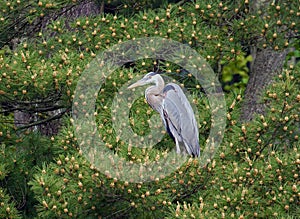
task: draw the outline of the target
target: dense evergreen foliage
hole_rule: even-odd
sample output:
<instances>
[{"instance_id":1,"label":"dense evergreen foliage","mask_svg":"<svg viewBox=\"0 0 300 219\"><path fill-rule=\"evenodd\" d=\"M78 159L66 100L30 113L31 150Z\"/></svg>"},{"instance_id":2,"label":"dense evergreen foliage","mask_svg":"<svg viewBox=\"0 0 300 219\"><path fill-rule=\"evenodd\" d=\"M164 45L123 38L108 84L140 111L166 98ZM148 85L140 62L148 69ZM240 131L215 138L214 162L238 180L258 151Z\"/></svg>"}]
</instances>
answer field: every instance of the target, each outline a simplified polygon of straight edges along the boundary
<instances>
[{"instance_id":1,"label":"dense evergreen foliage","mask_svg":"<svg viewBox=\"0 0 300 219\"><path fill-rule=\"evenodd\" d=\"M94 1L97 7L104 7L101 14L68 18L56 15L85 1L25 1L13 0L0 2L0 25L1 34L0 67L0 218L176 218L297 218L300 214L300 112L300 62L290 63L290 57L299 57L299 41L300 9L298 0L278 1L263 6L264 10L255 10L247 0L227 1L143 1L133 3L129 1ZM197 159L190 159L180 168L164 178L142 183L125 182L101 173L84 158L74 135L71 107L77 82L87 65L102 51L120 42L148 36L156 36L172 39L191 46L209 63L224 86L227 105L227 124L223 142L215 156L205 167L200 167ZM191 95L198 114L201 151L210 130L209 102L202 89L190 74L173 63L156 60L144 59L123 66L107 78L97 97L96 108L98 131L111 151L132 162L141 162L145 157L145 151L129 147L117 136L112 124L111 112L113 99L119 88L134 76L158 69L183 84ZM274 83L265 90L260 102L267 105L265 114L257 116L247 124L240 121L240 108L243 103L243 92L249 77L250 48L255 45L259 49L269 48L279 51L289 48L295 49L287 57L284 69L274 79ZM132 107L130 120L133 129L139 136L149 132L148 120L156 113L140 98ZM58 134L44 135L37 130L39 125L59 118L61 124ZM162 154L175 146L167 134L155 148ZM25 124L16 124L16 112L25 112L32 115L31 120ZM10 42L17 37L17 44ZM158 155L150 151L152 158ZM49 112L59 112L54 115Z\"/></svg>"}]
</instances>

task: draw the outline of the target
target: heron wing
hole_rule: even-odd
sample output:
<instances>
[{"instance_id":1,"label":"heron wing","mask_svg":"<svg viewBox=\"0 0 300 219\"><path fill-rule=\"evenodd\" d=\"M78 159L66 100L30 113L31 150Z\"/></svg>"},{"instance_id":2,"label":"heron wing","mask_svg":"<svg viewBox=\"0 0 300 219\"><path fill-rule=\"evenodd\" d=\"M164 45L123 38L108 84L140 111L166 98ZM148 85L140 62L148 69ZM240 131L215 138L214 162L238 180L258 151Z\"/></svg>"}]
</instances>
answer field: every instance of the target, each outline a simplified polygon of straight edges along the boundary
<instances>
[{"instance_id":1,"label":"heron wing","mask_svg":"<svg viewBox=\"0 0 300 219\"><path fill-rule=\"evenodd\" d=\"M163 93L164 97L162 106L165 119L169 129L173 136L178 139L179 142L184 142L188 153L195 156L199 156L200 150L198 137L199 139L198 126L194 114L193 110L188 100L179 85L173 83L169 83L164 87Z\"/></svg>"}]
</instances>

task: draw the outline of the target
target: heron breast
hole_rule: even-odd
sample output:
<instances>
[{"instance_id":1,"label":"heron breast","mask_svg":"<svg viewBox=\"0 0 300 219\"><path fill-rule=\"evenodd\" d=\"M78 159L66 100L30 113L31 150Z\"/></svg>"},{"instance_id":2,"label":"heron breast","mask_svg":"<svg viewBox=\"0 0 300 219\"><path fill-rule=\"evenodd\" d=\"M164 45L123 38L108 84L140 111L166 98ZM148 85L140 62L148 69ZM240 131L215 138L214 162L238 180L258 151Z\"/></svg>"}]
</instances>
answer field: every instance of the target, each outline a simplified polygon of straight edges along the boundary
<instances>
[{"instance_id":1,"label":"heron breast","mask_svg":"<svg viewBox=\"0 0 300 219\"><path fill-rule=\"evenodd\" d=\"M163 100L162 96L160 95L147 95L146 98L147 103L155 110L159 112L160 112L162 106Z\"/></svg>"}]
</instances>

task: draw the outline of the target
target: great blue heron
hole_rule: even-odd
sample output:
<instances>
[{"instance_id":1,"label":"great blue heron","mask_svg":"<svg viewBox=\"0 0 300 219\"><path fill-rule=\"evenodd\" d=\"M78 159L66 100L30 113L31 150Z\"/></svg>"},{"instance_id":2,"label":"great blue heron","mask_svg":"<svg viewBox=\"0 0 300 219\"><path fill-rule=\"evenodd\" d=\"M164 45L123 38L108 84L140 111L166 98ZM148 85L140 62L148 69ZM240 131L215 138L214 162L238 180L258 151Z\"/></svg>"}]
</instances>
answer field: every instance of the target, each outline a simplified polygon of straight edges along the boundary
<instances>
[{"instance_id":1,"label":"great blue heron","mask_svg":"<svg viewBox=\"0 0 300 219\"><path fill-rule=\"evenodd\" d=\"M198 128L194 113L190 104L182 90L178 85L174 83L170 83L165 86L163 78L158 74L154 72L151 72L147 74L140 80L128 87L130 89L148 84L155 84L145 89L145 97L149 105L160 114L165 127L167 131L172 138L176 144L176 151L178 154L181 153L181 149L180 145L183 143L185 147L183 148L184 152L194 157L198 157L200 155L199 138Z\"/></svg>"}]
</instances>

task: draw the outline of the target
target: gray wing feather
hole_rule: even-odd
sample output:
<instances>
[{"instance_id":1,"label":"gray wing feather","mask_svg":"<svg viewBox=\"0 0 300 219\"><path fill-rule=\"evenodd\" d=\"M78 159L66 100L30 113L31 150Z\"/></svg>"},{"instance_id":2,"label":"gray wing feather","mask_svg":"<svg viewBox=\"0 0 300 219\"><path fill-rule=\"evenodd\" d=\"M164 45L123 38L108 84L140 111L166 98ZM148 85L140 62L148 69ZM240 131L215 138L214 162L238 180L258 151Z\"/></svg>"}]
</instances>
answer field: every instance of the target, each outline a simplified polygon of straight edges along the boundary
<instances>
[{"instance_id":1,"label":"gray wing feather","mask_svg":"<svg viewBox=\"0 0 300 219\"><path fill-rule=\"evenodd\" d=\"M184 143L189 154L192 154L198 157L200 152L199 143L199 139L198 126L194 114L193 110L190 104L182 90L178 85L173 83L169 83L164 89L163 93L164 93L165 97L162 104L165 116L166 122L171 123L169 128L173 135L177 138L179 142L184 142Z\"/></svg>"}]
</instances>

